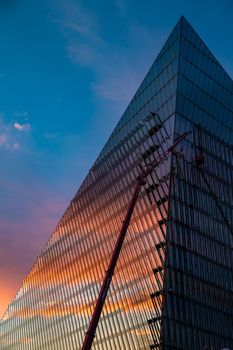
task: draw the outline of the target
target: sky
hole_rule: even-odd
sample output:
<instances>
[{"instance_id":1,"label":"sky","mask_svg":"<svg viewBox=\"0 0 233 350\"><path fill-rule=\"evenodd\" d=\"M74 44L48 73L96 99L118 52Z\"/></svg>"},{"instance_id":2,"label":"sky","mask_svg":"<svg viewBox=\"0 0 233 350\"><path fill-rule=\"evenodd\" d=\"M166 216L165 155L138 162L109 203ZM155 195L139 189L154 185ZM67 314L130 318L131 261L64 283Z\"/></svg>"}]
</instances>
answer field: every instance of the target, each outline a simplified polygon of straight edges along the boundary
<instances>
[{"instance_id":1,"label":"sky","mask_svg":"<svg viewBox=\"0 0 233 350\"><path fill-rule=\"evenodd\" d=\"M0 317L2 316L56 225L109 136L172 29L182 14L186 17L230 75L233 76L233 23L232 19L233 7L233 0L198 0L194 1L184 0L84 0L0 0L0 213Z\"/></svg>"}]
</instances>

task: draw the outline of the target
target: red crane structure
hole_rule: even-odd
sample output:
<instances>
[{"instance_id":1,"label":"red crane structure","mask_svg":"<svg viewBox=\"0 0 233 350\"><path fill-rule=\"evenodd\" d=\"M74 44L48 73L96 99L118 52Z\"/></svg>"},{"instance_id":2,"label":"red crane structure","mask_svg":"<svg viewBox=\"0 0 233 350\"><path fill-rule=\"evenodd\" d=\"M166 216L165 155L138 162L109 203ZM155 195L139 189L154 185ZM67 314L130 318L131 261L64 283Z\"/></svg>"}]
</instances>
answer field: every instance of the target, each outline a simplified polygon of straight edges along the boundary
<instances>
[{"instance_id":1,"label":"red crane structure","mask_svg":"<svg viewBox=\"0 0 233 350\"><path fill-rule=\"evenodd\" d=\"M190 133L185 133L178 137L172 146L165 150L158 161L154 161L149 164L146 169L142 169L141 174L137 177L133 193L120 231L116 242L110 262L104 279L101 288L95 307L84 341L82 348L82 350L90 350L94 339L96 330L100 317L106 298L112 279L114 272L121 250L127 231L133 212L135 206L140 192L141 187L146 183L146 179L148 175L152 172L154 168L161 164L167 157L171 153L175 150L176 146L182 142L188 135Z\"/></svg>"}]
</instances>

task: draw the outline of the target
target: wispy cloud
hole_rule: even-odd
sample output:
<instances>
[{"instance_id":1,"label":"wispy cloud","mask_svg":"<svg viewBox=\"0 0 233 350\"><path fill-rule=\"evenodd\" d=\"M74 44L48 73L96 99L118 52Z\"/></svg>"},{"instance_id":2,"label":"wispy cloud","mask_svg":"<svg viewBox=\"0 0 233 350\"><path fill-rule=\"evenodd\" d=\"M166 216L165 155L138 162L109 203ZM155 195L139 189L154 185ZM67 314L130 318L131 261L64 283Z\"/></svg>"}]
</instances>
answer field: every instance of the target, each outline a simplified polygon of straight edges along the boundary
<instances>
[{"instance_id":1,"label":"wispy cloud","mask_svg":"<svg viewBox=\"0 0 233 350\"><path fill-rule=\"evenodd\" d=\"M13 151L19 150L21 147L21 143L24 139L18 135L16 134L19 134L18 131L22 132L26 132L30 130L31 128L30 124L28 123L21 124L17 122L13 124L9 122L6 122L4 114L1 111L0 116L0 150L4 150Z\"/></svg>"},{"instance_id":2,"label":"wispy cloud","mask_svg":"<svg viewBox=\"0 0 233 350\"><path fill-rule=\"evenodd\" d=\"M27 112L23 112L16 110L15 112L14 110L13 116L17 118L22 118L20 117L27 119L29 117L29 113Z\"/></svg>"},{"instance_id":3,"label":"wispy cloud","mask_svg":"<svg viewBox=\"0 0 233 350\"><path fill-rule=\"evenodd\" d=\"M98 26L98 22L95 16L88 11L86 11L79 0L59 0L53 1L55 0L49 0L55 10L57 11L58 16L56 19L57 22L62 28L70 30L84 36L95 36L95 32Z\"/></svg>"},{"instance_id":4,"label":"wispy cloud","mask_svg":"<svg viewBox=\"0 0 233 350\"><path fill-rule=\"evenodd\" d=\"M44 132L43 136L44 136L45 139L49 140L53 140L58 138L59 134L55 132Z\"/></svg>"},{"instance_id":5,"label":"wispy cloud","mask_svg":"<svg viewBox=\"0 0 233 350\"><path fill-rule=\"evenodd\" d=\"M19 131L27 132L28 131L31 129L31 125L28 123L21 124L17 122L14 123L14 128L18 130Z\"/></svg>"},{"instance_id":6,"label":"wispy cloud","mask_svg":"<svg viewBox=\"0 0 233 350\"><path fill-rule=\"evenodd\" d=\"M95 48L98 46L99 48L104 44L99 34L100 27L96 16L85 9L84 8L80 1L72 0L49 0L56 12L56 16L55 21L59 26L67 41L66 48L67 55L75 65L84 66L90 66L96 58L97 53Z\"/></svg>"},{"instance_id":7,"label":"wispy cloud","mask_svg":"<svg viewBox=\"0 0 233 350\"><path fill-rule=\"evenodd\" d=\"M12 143L8 143L6 146L7 149L12 150L16 150L20 149L21 146L19 142L14 142Z\"/></svg>"},{"instance_id":8,"label":"wispy cloud","mask_svg":"<svg viewBox=\"0 0 233 350\"><path fill-rule=\"evenodd\" d=\"M4 134L0 134L0 145L4 145L7 141L7 136Z\"/></svg>"},{"instance_id":9,"label":"wispy cloud","mask_svg":"<svg viewBox=\"0 0 233 350\"><path fill-rule=\"evenodd\" d=\"M144 76L156 53L156 42L159 49L164 36L159 32L154 32L140 25L132 19L127 22L126 34L121 49L108 40L104 38L104 28L101 28L101 22L98 17L89 12L81 6L81 2L72 0L59 0L56 6L58 19L57 20L67 40L66 47L67 55L74 65L88 67L96 76L95 82L90 83L93 91L99 98L116 103L124 105L129 102ZM115 6L122 17L126 11L126 6L124 0L115 0Z\"/></svg>"},{"instance_id":10,"label":"wispy cloud","mask_svg":"<svg viewBox=\"0 0 233 350\"><path fill-rule=\"evenodd\" d=\"M49 0L56 14L54 20L59 26L65 36L67 40L68 45L72 43L73 40L77 40L80 44L85 42L89 44L98 43L100 44L102 39L99 35L99 25L97 17L89 11L86 10L80 0Z\"/></svg>"},{"instance_id":11,"label":"wispy cloud","mask_svg":"<svg viewBox=\"0 0 233 350\"><path fill-rule=\"evenodd\" d=\"M72 40L71 42L67 44L67 49L66 47L68 57L70 58L73 64L81 66L88 66L92 65L93 60L95 56L95 51L90 45L83 43L79 43L78 41Z\"/></svg>"},{"instance_id":12,"label":"wispy cloud","mask_svg":"<svg viewBox=\"0 0 233 350\"><path fill-rule=\"evenodd\" d=\"M0 149L15 150L16 148L15 144L16 144L15 140L13 140L11 126L4 121L3 117L3 113L0 113ZM20 145L17 141L18 146L17 150L20 146Z\"/></svg>"},{"instance_id":13,"label":"wispy cloud","mask_svg":"<svg viewBox=\"0 0 233 350\"><path fill-rule=\"evenodd\" d=\"M118 10L120 15L123 17L127 16L126 15L126 4L124 0L115 0L115 4L117 9Z\"/></svg>"}]
</instances>

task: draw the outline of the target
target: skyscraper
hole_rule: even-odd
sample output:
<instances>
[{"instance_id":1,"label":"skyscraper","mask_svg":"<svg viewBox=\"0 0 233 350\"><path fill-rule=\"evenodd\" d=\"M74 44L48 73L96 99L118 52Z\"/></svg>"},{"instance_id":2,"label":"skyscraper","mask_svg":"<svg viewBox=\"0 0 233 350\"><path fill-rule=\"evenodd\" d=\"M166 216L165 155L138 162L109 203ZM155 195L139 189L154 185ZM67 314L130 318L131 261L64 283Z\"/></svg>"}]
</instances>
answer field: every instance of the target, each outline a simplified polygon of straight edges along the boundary
<instances>
[{"instance_id":1,"label":"skyscraper","mask_svg":"<svg viewBox=\"0 0 233 350\"><path fill-rule=\"evenodd\" d=\"M96 161L51 236L6 312L0 324L0 349L35 350L80 349L85 335L116 238L129 203L137 175L153 161L159 159L181 134L189 132L187 139L151 173L142 189L136 205L99 324L92 348L101 350L110 349L212 349L233 348L233 259L232 255L233 193L233 82L187 21L182 17L176 25Z\"/></svg>"}]
</instances>

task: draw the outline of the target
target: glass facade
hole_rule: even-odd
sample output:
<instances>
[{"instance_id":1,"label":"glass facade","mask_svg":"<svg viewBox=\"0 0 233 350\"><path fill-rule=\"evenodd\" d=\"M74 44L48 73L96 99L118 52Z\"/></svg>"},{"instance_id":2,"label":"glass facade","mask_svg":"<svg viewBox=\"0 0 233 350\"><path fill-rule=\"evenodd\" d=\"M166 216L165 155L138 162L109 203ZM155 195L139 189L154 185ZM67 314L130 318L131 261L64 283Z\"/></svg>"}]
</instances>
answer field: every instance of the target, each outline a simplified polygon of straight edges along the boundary
<instances>
[{"instance_id":1,"label":"glass facade","mask_svg":"<svg viewBox=\"0 0 233 350\"><path fill-rule=\"evenodd\" d=\"M228 222L232 227L233 221L233 110L233 82L198 36L187 22L183 19L181 32L176 107L175 128L175 134L179 134L185 131L191 131L190 138L183 147L183 153L179 156L173 156L173 166L177 169L172 181L171 190L171 217L167 231L167 256L164 288L166 299L163 315L164 321L162 337L163 349L221 349L226 348L233 349L233 257L232 253L233 241L232 231L228 227ZM193 160L201 154L205 159L200 171Z\"/></svg>"},{"instance_id":2,"label":"glass facade","mask_svg":"<svg viewBox=\"0 0 233 350\"><path fill-rule=\"evenodd\" d=\"M31 350L80 349L83 341L112 251L129 203L137 175L142 167L146 167L153 160L159 160L163 153L181 133L189 131L189 137L167 159L148 176L146 185L142 189L132 218L99 324L92 349L206 349L219 350L225 347L233 350L233 259L232 252L233 240L226 222L233 226L233 82L183 16L174 29L96 161L51 236L6 312L0 323L0 349ZM205 157L200 170L194 160L200 153Z\"/></svg>"}]
</instances>

